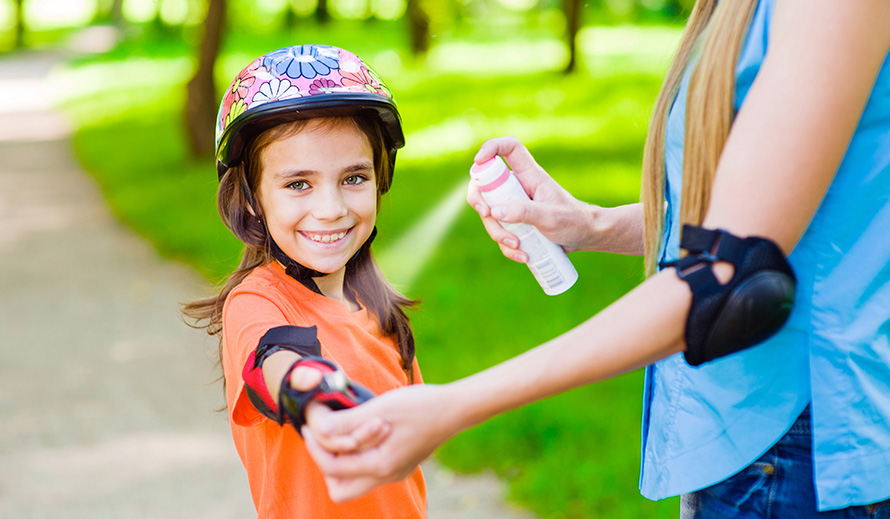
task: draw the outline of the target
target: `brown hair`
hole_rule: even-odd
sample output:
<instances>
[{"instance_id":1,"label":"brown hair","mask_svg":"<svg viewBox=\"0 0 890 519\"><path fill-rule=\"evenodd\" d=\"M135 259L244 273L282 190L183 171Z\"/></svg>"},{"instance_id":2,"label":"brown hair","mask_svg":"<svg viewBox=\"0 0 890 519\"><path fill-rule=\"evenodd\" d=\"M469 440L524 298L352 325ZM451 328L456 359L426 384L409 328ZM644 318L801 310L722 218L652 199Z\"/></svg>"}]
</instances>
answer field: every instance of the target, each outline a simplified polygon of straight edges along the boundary
<instances>
[{"instance_id":1,"label":"brown hair","mask_svg":"<svg viewBox=\"0 0 890 519\"><path fill-rule=\"evenodd\" d=\"M222 314L225 301L233 289L255 268L274 261L271 251L271 239L263 223L262 208L256 195L260 180L261 170L260 159L262 151L274 141L298 133L310 124L330 124L343 123L352 125L367 137L373 152L378 209L382 195L389 189L392 177L392 162L379 124L371 117L357 115L344 117L323 117L289 122L275 126L262 132L248 144L240 164L229 169L221 179L217 196L218 211L224 223L246 246L240 264L229 276L216 296L183 304L183 313L194 321L197 328L204 328L209 335L220 335L219 361L222 365ZM347 262L344 283L356 296L359 302L374 315L384 333L395 338L401 357L401 367L406 373L409 383L413 383L414 340L406 310L415 306L417 302L401 294L386 280L368 247L362 247L357 255ZM249 189L257 213L256 218L250 211L250 203L244 190Z\"/></svg>"},{"instance_id":2,"label":"brown hair","mask_svg":"<svg viewBox=\"0 0 890 519\"><path fill-rule=\"evenodd\" d=\"M644 151L641 199L644 211L644 242L646 273L651 276L655 271L663 231L664 209L664 149L667 117L686 68L697 53L698 57L692 73L688 91L685 128L682 197L680 216L680 224L700 225L707 211L713 178L734 117L735 70L740 50L758 0L710 0L699 0L695 4L681 39L678 50L670 66L656 103Z\"/></svg>"}]
</instances>

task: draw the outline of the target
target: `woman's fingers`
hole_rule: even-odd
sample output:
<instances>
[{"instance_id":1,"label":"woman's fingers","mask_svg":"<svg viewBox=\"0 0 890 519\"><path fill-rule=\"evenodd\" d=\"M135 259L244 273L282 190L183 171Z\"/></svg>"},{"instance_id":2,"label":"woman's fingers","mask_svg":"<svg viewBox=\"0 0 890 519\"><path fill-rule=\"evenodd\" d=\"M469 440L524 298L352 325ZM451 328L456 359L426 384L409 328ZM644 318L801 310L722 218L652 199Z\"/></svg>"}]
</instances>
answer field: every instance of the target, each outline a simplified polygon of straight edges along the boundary
<instances>
[{"instance_id":1,"label":"woman's fingers","mask_svg":"<svg viewBox=\"0 0 890 519\"><path fill-rule=\"evenodd\" d=\"M467 202L475 209L481 218L485 229L489 235L499 246L504 256L512 260L522 263L528 262L528 258L527 254L519 249L519 241L518 237L501 226L490 214L491 210L482 198L475 183L471 180L468 186ZM496 207L496 209L501 211L502 207Z\"/></svg>"},{"instance_id":2,"label":"woman's fingers","mask_svg":"<svg viewBox=\"0 0 890 519\"><path fill-rule=\"evenodd\" d=\"M485 217L489 216L489 208L483 199L476 183L471 179L468 184L467 199L468 204L476 210L480 217Z\"/></svg>"},{"instance_id":3,"label":"woman's fingers","mask_svg":"<svg viewBox=\"0 0 890 519\"><path fill-rule=\"evenodd\" d=\"M519 249L519 239L513 234L506 230L493 218L488 217L482 219L483 225L489 235L498 245L503 255L512 260L523 263L528 260L527 255Z\"/></svg>"},{"instance_id":4,"label":"woman's fingers","mask_svg":"<svg viewBox=\"0 0 890 519\"><path fill-rule=\"evenodd\" d=\"M514 171L528 171L539 167L530 153L517 137L510 136L491 139L484 142L474 158L475 163L482 163L492 158L497 155L504 158Z\"/></svg>"},{"instance_id":5,"label":"woman's fingers","mask_svg":"<svg viewBox=\"0 0 890 519\"><path fill-rule=\"evenodd\" d=\"M341 503L361 496L385 482L378 478L371 476L349 477L334 477L325 475L324 479L331 499L335 502ZM329 452L323 447L309 429L303 432L306 446L313 458L323 470L326 465L336 462L338 456Z\"/></svg>"},{"instance_id":6,"label":"woman's fingers","mask_svg":"<svg viewBox=\"0 0 890 519\"><path fill-rule=\"evenodd\" d=\"M364 449L374 446L384 439L389 432L389 425L382 419L378 417L372 417L367 420L356 425L348 434L333 436L320 435L318 441L322 447L332 452L347 452ZM301 366L292 371L290 382L295 389L302 391L307 391L316 387L322 381L322 375L317 369ZM326 422L326 417L335 412L326 406L312 400L306 407L305 415L307 423L307 427L312 428L313 424Z\"/></svg>"}]
</instances>

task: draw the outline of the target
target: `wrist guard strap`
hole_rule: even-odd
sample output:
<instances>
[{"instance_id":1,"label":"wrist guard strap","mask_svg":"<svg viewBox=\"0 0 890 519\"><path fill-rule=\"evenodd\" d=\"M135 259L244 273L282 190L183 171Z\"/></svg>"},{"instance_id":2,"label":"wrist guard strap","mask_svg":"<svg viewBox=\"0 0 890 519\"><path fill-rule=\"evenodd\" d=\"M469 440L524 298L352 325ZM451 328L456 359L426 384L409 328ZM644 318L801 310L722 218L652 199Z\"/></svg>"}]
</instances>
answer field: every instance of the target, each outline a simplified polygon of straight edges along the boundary
<instances>
[{"instance_id":1,"label":"wrist guard strap","mask_svg":"<svg viewBox=\"0 0 890 519\"><path fill-rule=\"evenodd\" d=\"M282 380L279 398L279 424L289 420L299 433L305 422L305 409L310 402L316 401L325 405L333 410L352 408L376 396L368 389L348 379L345 374L335 363L318 356L301 358L290 367ZM322 376L321 382L313 389L306 391L301 391L293 388L290 382L291 373L299 366L311 367L321 372Z\"/></svg>"},{"instance_id":2,"label":"wrist guard strap","mask_svg":"<svg viewBox=\"0 0 890 519\"><path fill-rule=\"evenodd\" d=\"M245 383L245 390L253 406L265 417L279 422L279 408L275 399L269 393L262 370L263 364L268 357L279 351L290 351L304 357L321 355L321 347L317 337L317 330L315 326L308 327L292 326L288 325L269 329L260 340L256 350L250 353L242 371L242 377Z\"/></svg>"},{"instance_id":3,"label":"wrist guard strap","mask_svg":"<svg viewBox=\"0 0 890 519\"><path fill-rule=\"evenodd\" d=\"M684 225L680 247L690 253L682 259L663 266L674 266L679 277L689 284L693 294L693 300L687 320L685 335L687 349L684 355L689 364L695 366L750 347L770 337L782 327L789 317L793 302L796 281L790 265L779 247L772 241L757 237L740 238L720 229L710 230L695 226ZM713 274L712 265L718 261L730 262L734 268L733 277L725 284L720 284Z\"/></svg>"}]
</instances>

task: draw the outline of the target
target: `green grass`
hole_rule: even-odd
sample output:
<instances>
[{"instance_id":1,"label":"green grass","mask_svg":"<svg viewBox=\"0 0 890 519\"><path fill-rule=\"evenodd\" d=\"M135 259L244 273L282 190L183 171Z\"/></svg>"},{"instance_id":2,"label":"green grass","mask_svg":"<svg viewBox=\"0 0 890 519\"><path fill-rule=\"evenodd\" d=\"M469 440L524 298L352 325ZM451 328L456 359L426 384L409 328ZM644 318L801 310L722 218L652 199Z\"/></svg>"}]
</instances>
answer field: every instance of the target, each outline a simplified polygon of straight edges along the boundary
<instances>
[{"instance_id":1,"label":"green grass","mask_svg":"<svg viewBox=\"0 0 890 519\"><path fill-rule=\"evenodd\" d=\"M640 159L650 110L678 30L664 27L596 27L582 33L584 68L572 77L559 74L560 42L543 34L506 40L467 36L437 45L424 66L407 59L390 26L379 21L360 35L349 22L325 33L307 27L297 41L324 41L350 48L370 61L392 87L402 113L408 145L399 155L394 187L384 201L378 221L380 235L374 249L381 251L395 241L460 182L466 182L473 155L483 140L506 133L519 136L549 173L580 199L603 205L627 204L638 199ZM212 160L188 158L181 122L184 82L191 70L186 47L175 43L140 50L124 47L100 58L74 64L58 79L79 88L70 90L66 108L80 124L73 143L80 161L96 176L116 216L154 243L161 255L189 263L214 283L223 278L238 261L241 247L221 224L215 210L215 170ZM412 315L421 365L427 382L447 382L498 363L574 327L622 295L642 279L641 259L596 253L575 253L571 257L581 276L575 288L555 298L544 295L526 267L503 259L471 209L465 206L407 293L424 301ZM466 473L490 469L509 482L511 498L548 518L605 517L615 518L676 517L677 500L652 503L639 496L637 491L642 383L639 371L606 382L574 390L493 419L449 441L437 453L444 464ZM221 86L252 57L294 40L233 35L218 71Z\"/></svg>"}]
</instances>

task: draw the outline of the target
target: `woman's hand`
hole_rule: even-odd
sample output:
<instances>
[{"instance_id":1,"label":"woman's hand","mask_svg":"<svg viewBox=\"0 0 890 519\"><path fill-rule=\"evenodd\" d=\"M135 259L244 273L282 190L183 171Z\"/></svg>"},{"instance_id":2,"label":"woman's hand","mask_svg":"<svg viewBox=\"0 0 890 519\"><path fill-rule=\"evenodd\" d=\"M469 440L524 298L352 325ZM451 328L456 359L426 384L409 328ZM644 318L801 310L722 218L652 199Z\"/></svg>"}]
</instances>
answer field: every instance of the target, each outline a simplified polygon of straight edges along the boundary
<instances>
[{"instance_id":1,"label":"woman's hand","mask_svg":"<svg viewBox=\"0 0 890 519\"><path fill-rule=\"evenodd\" d=\"M641 255L643 250L642 233L642 211L639 204L610 208L601 208L578 200L560 185L540 166L516 137L502 137L485 141L474 159L475 163L482 163L498 155L506 160L531 200L527 201L511 201L503 205L490 207L486 204L474 181L469 181L467 201L479 214L486 230L507 258L523 263L528 260L527 254L519 249L519 241L517 237L502 227L499 222L532 224L551 241L561 245L566 252L592 250L628 254Z\"/></svg>"},{"instance_id":2,"label":"woman's hand","mask_svg":"<svg viewBox=\"0 0 890 519\"><path fill-rule=\"evenodd\" d=\"M353 409L338 411L322 410L310 418L310 424L302 430L308 450L325 475L330 497L337 503L358 497L380 485L401 480L410 475L443 442L461 429L457 421L447 415L448 408L442 386L426 384L405 387L385 393ZM369 433L376 427L381 427L384 434Z\"/></svg>"},{"instance_id":3,"label":"woman's hand","mask_svg":"<svg viewBox=\"0 0 890 519\"><path fill-rule=\"evenodd\" d=\"M319 435L324 448L334 454L344 452L356 451L372 447L384 439L389 432L389 425L382 419L378 417L372 417L358 426L348 435L339 436L329 439L325 436ZM300 391L308 391L318 386L322 379L322 374L316 369L300 366L293 371L290 378L291 387ZM308 403L305 413L306 423L300 433L305 435L307 430L311 430L314 424L328 420L327 415L334 413L330 408L313 400Z\"/></svg>"},{"instance_id":4,"label":"woman's hand","mask_svg":"<svg viewBox=\"0 0 890 519\"><path fill-rule=\"evenodd\" d=\"M467 201L480 215L487 232L500 247L505 256L519 262L527 262L528 256L518 248L519 242L516 236L503 228L498 222L525 223L533 225L552 241L561 245L568 252L583 250L592 226L591 206L576 199L549 176L538 164L516 137L502 137L485 141L474 159L475 163L482 163L498 155L504 157L512 169L514 174L530 197L531 201L511 201L501 206L489 207L482 198L474 181L469 182Z\"/></svg>"}]
</instances>

